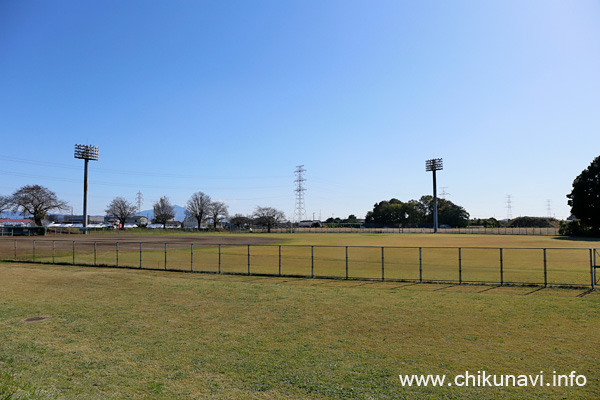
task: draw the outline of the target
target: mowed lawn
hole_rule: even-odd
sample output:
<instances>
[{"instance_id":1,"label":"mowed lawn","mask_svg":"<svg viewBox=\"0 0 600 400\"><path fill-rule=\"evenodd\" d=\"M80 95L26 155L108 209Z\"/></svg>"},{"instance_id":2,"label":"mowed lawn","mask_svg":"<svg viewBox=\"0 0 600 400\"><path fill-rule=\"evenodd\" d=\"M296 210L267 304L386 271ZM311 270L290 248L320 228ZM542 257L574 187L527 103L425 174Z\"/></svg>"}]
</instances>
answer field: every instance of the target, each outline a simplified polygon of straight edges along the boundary
<instances>
[{"instance_id":1,"label":"mowed lawn","mask_svg":"<svg viewBox=\"0 0 600 400\"><path fill-rule=\"evenodd\" d=\"M108 398L171 399L415 399L420 398L515 399L591 399L600 397L600 293L577 289L558 289L470 286L197 274L173 272L9 263L0 263L0 398L29 399L104 399ZM448 380L467 371L471 373L544 375L545 382L551 382L552 373L569 375L572 370L588 379L584 387L402 387L398 374L448 374ZM23 322L30 317L47 317L39 322Z\"/></svg>"},{"instance_id":2,"label":"mowed lawn","mask_svg":"<svg viewBox=\"0 0 600 400\"><path fill-rule=\"evenodd\" d=\"M252 234L131 234L115 232L91 235L71 235L23 238L14 239L0 239L0 258L62 263L112 265L158 269L182 270L279 275L290 275L372 279L505 283L591 286L590 249L600 247L599 240L577 240L548 236L538 236L431 234Z\"/></svg>"}]
</instances>

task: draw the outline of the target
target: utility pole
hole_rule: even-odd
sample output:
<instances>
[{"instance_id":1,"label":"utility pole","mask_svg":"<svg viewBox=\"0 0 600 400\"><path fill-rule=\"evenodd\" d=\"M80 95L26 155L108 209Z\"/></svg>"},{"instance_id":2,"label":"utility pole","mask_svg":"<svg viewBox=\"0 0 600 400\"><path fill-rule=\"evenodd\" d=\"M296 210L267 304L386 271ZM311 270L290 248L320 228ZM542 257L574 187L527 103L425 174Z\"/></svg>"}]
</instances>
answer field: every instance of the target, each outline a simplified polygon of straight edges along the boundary
<instances>
[{"instance_id":1,"label":"utility pole","mask_svg":"<svg viewBox=\"0 0 600 400\"><path fill-rule=\"evenodd\" d=\"M443 170L443 162L442 158L426 160L426 171L429 172L431 171L433 174L433 219L434 233L437 233L438 229L437 195L436 180L436 171Z\"/></svg>"}]
</instances>

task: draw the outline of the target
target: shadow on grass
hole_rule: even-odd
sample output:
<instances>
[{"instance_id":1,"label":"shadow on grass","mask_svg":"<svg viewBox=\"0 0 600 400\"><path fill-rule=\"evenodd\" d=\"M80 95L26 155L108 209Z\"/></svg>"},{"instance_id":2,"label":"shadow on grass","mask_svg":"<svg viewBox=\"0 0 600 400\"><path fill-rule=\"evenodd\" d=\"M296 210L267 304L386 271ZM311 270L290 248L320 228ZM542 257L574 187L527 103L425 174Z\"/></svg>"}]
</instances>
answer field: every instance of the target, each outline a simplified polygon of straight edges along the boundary
<instances>
[{"instance_id":1,"label":"shadow on grass","mask_svg":"<svg viewBox=\"0 0 600 400\"><path fill-rule=\"evenodd\" d=\"M523 294L526 295L530 295L543 290L544 289L545 289L544 287L540 287L540 288L535 289L530 292Z\"/></svg>"},{"instance_id":2,"label":"shadow on grass","mask_svg":"<svg viewBox=\"0 0 600 400\"><path fill-rule=\"evenodd\" d=\"M575 297L584 297L584 296L597 292L593 289L590 289L586 291L581 293Z\"/></svg>"},{"instance_id":3,"label":"shadow on grass","mask_svg":"<svg viewBox=\"0 0 600 400\"><path fill-rule=\"evenodd\" d=\"M581 242L595 242L600 244L600 238L598 237L573 236L555 236L551 238L554 240L564 241Z\"/></svg>"}]
</instances>

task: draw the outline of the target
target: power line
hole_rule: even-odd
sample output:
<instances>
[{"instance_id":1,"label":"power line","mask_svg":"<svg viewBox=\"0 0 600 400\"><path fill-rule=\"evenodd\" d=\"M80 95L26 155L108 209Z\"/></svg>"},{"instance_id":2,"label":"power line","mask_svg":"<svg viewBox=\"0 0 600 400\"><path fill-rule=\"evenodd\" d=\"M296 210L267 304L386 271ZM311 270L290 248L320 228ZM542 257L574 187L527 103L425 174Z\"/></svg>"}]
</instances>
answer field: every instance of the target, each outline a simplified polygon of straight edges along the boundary
<instances>
[{"instance_id":1,"label":"power line","mask_svg":"<svg viewBox=\"0 0 600 400\"><path fill-rule=\"evenodd\" d=\"M164 173L160 173L137 171L126 171L119 169L95 168L95 171L97 171L114 174L125 175L172 178L195 179L264 179L286 178L283 176L206 176ZM67 169L79 170L80 168L72 165L35 160L31 160L0 155L0 160L20 163L34 165Z\"/></svg>"}]
</instances>

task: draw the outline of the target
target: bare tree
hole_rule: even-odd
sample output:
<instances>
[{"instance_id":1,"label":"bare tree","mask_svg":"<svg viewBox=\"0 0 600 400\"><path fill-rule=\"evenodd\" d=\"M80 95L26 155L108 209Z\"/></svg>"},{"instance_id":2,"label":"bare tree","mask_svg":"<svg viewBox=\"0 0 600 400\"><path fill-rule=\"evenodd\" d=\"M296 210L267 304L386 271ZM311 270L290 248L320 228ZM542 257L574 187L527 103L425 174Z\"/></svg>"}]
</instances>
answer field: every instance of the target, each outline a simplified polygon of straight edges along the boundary
<instances>
[{"instance_id":1,"label":"bare tree","mask_svg":"<svg viewBox=\"0 0 600 400\"><path fill-rule=\"evenodd\" d=\"M6 196L0 195L0 218L3 211L9 210L12 204L12 199L10 196Z\"/></svg>"},{"instance_id":2,"label":"bare tree","mask_svg":"<svg viewBox=\"0 0 600 400\"><path fill-rule=\"evenodd\" d=\"M252 219L239 213L232 216L229 221L230 225L234 225L239 227L242 228L252 223Z\"/></svg>"},{"instance_id":3,"label":"bare tree","mask_svg":"<svg viewBox=\"0 0 600 400\"><path fill-rule=\"evenodd\" d=\"M216 201L212 202L209 208L208 216L213 220L213 226L216 231L217 225L220 221L228 216L228 206L224 202Z\"/></svg>"},{"instance_id":4,"label":"bare tree","mask_svg":"<svg viewBox=\"0 0 600 400\"><path fill-rule=\"evenodd\" d=\"M43 220L51 210L63 210L68 208L67 202L58 199L55 193L47 188L39 185L26 185L15 192L12 196L12 200L13 210L23 214L27 214L32 216L37 226L41 226Z\"/></svg>"},{"instance_id":5,"label":"bare tree","mask_svg":"<svg viewBox=\"0 0 600 400\"><path fill-rule=\"evenodd\" d=\"M163 196L158 201L154 203L153 207L154 213L154 218L157 223L163 224L163 228L166 229L166 222L173 219L175 215L174 207L171 204L167 196Z\"/></svg>"},{"instance_id":6,"label":"bare tree","mask_svg":"<svg viewBox=\"0 0 600 400\"><path fill-rule=\"evenodd\" d=\"M130 217L136 213L137 207L132 203L128 201L122 197L116 197L108 206L105 211L107 215L116 217L119 221L121 227L124 228L126 220Z\"/></svg>"},{"instance_id":7,"label":"bare tree","mask_svg":"<svg viewBox=\"0 0 600 400\"><path fill-rule=\"evenodd\" d=\"M186 217L196 219L198 224L198 229L200 229L202 220L208 215L212 201L210 196L202 192L195 192L186 203Z\"/></svg>"},{"instance_id":8,"label":"bare tree","mask_svg":"<svg viewBox=\"0 0 600 400\"><path fill-rule=\"evenodd\" d=\"M271 227L275 226L281 223L285 220L285 215L283 212L272 207L256 207L256 208L253 214L257 224L266 225L269 233L271 232Z\"/></svg>"}]
</instances>

